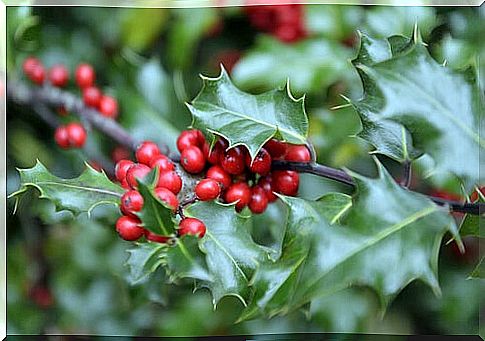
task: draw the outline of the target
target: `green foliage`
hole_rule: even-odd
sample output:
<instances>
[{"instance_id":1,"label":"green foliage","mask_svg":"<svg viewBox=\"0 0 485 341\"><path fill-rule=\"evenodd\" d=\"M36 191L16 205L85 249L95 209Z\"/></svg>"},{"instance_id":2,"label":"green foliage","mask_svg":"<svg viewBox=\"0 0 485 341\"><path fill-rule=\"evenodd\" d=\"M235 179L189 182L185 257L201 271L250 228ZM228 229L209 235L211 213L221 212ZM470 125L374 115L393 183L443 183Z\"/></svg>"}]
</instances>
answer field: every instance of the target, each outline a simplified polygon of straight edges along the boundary
<instances>
[{"instance_id":1,"label":"green foliage","mask_svg":"<svg viewBox=\"0 0 485 341\"><path fill-rule=\"evenodd\" d=\"M104 172L98 172L86 163L86 170L79 177L72 179L62 179L53 175L38 161L36 165L29 169L19 169L21 185L19 190L11 194L10 197L16 197L23 194L30 187L36 188L40 193L40 198L44 198L53 202L58 210L67 210L77 215L85 211L89 215L96 206L103 204L107 204L118 205L121 196L124 191L120 186L113 183L109 180Z\"/></svg>"},{"instance_id":2,"label":"green foliage","mask_svg":"<svg viewBox=\"0 0 485 341\"><path fill-rule=\"evenodd\" d=\"M231 146L241 144L247 147L253 159L261 147L270 139L274 137L296 144L305 144L308 130L308 120L304 108L303 97L297 100L292 97L288 86L284 89L272 90L259 95L253 95L243 92L233 85L226 72L223 68L219 77L215 78L203 77L203 88L195 99L188 106L193 116L193 127L225 137L229 142Z\"/></svg>"},{"instance_id":3,"label":"green foliage","mask_svg":"<svg viewBox=\"0 0 485 341\"><path fill-rule=\"evenodd\" d=\"M439 64L431 58L420 38L419 33L416 29L411 40L400 37L392 37L387 40L376 40L363 36L359 55L353 62L360 74L364 85L364 96L362 100L352 102L362 121L363 130L358 135L374 145L376 153L384 154L399 161L411 160L426 152L435 160L436 171L447 172L459 176L469 188L475 184L479 177L479 151L485 148L485 141L480 137L479 124L479 114L483 107L480 102L476 79L469 73L465 75L457 73Z\"/></svg>"}]
</instances>

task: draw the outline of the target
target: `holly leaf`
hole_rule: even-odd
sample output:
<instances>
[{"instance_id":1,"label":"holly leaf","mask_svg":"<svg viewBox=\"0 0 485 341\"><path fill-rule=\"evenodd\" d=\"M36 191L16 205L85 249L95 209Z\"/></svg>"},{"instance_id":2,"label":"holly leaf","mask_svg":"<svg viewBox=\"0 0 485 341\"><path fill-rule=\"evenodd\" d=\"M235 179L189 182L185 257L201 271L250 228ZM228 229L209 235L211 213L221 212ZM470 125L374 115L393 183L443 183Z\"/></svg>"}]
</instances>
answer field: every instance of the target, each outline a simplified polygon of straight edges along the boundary
<instances>
[{"instance_id":1,"label":"holly leaf","mask_svg":"<svg viewBox=\"0 0 485 341\"><path fill-rule=\"evenodd\" d=\"M231 72L232 77L237 85L246 89L272 89L283 84L289 79L293 90L300 93L320 91L351 72L349 60L351 50L336 42L324 39L307 39L294 44L285 44L275 38L267 36L262 36L257 41L255 47L242 57Z\"/></svg>"},{"instance_id":2,"label":"holly leaf","mask_svg":"<svg viewBox=\"0 0 485 341\"><path fill-rule=\"evenodd\" d=\"M142 223L143 228L147 229L154 233L164 236L170 236L174 234L175 230L175 224L173 218L173 212L172 208L158 198L154 192L154 179L158 177L156 173L156 168L143 179L138 179L138 190L143 198L143 206L141 211L137 213Z\"/></svg>"},{"instance_id":3,"label":"holly leaf","mask_svg":"<svg viewBox=\"0 0 485 341\"><path fill-rule=\"evenodd\" d=\"M412 38L406 41L404 37L392 37L385 41L379 41L363 36L359 55L353 62L361 77L364 88L364 97L360 100L352 102L362 121L362 131L358 135L374 145L376 153L381 153L401 162L414 159L427 152L434 160L436 171L455 174L464 180L470 187L479 177L479 151L485 149L485 141L480 137L479 124L479 114L483 109L475 77L470 74L458 73L436 62L429 54L416 28Z\"/></svg>"},{"instance_id":4,"label":"holly leaf","mask_svg":"<svg viewBox=\"0 0 485 341\"><path fill-rule=\"evenodd\" d=\"M34 167L26 169L18 169L20 177L20 188L8 197L17 197L23 194L30 188L36 188L40 193L40 198L48 199L54 203L57 211L64 210L70 211L75 215L85 212L89 215L94 208L102 204L106 204L119 205L121 196L124 192L123 188L116 184L110 181L104 172L98 172L86 163L86 168L79 177L71 179L63 179L51 174L43 164L38 160Z\"/></svg>"},{"instance_id":5,"label":"holly leaf","mask_svg":"<svg viewBox=\"0 0 485 341\"><path fill-rule=\"evenodd\" d=\"M466 214L461 222L459 230L462 237L468 236L472 236L476 237L485 238L485 229L483 225L481 227L480 221L484 219L485 212L478 212L481 214L477 215ZM475 203L485 203L485 198L481 192L477 190L478 195L478 199Z\"/></svg>"},{"instance_id":6,"label":"holly leaf","mask_svg":"<svg viewBox=\"0 0 485 341\"><path fill-rule=\"evenodd\" d=\"M308 131L308 121L305 111L303 97L297 100L292 97L288 87L270 91L257 95L248 94L238 89L231 81L226 71L222 68L220 76L216 78L209 78L202 76L203 82L202 89L192 103L187 105L193 116L192 126L224 137L229 141L230 146L239 145L246 145L253 159L264 143L273 137L295 144L305 144Z\"/></svg>"},{"instance_id":7,"label":"holly leaf","mask_svg":"<svg viewBox=\"0 0 485 341\"><path fill-rule=\"evenodd\" d=\"M482 257L477 265L471 273L470 272L469 279L481 279L485 278L485 271L484 266L485 268L485 263L484 261L485 257Z\"/></svg>"},{"instance_id":8,"label":"holly leaf","mask_svg":"<svg viewBox=\"0 0 485 341\"><path fill-rule=\"evenodd\" d=\"M331 294L353 285L365 285L373 288L378 295L383 307L405 286L413 280L419 279L430 285L436 294L440 292L437 276L437 259L441 240L445 232L449 231L460 241L454 221L447 213L446 209L441 208L424 196L401 188L386 171L382 165L378 164L379 178L372 179L350 172L356 182L357 194L347 212L341 214L340 223L332 225L328 220L329 210L325 201L307 201L299 198L283 197L290 210L281 258L275 262L267 262L259 267L251 281L255 292L250 303L241 316L241 320L253 318L261 315L272 316L289 312L308 303L313 299Z\"/></svg>"},{"instance_id":9,"label":"holly leaf","mask_svg":"<svg viewBox=\"0 0 485 341\"><path fill-rule=\"evenodd\" d=\"M125 264L129 270L129 274L127 278L130 284L133 285L143 282L145 280L161 266L163 262L163 258L166 251L167 245L163 244L147 242L148 243L136 243L136 247L128 250L129 256Z\"/></svg>"},{"instance_id":10,"label":"holly leaf","mask_svg":"<svg viewBox=\"0 0 485 341\"><path fill-rule=\"evenodd\" d=\"M214 306L223 296L234 296L240 299L242 303L246 304L250 291L248 284L252 274L259 264L267 259L270 250L255 243L248 230L250 223L249 217L243 216L235 212L234 205L226 205L214 202L200 202L185 209L186 215L195 217L203 221L206 227L206 234L199 242L200 249L205 255L206 264L213 281L200 283L199 287L207 287L212 293Z\"/></svg>"}]
</instances>

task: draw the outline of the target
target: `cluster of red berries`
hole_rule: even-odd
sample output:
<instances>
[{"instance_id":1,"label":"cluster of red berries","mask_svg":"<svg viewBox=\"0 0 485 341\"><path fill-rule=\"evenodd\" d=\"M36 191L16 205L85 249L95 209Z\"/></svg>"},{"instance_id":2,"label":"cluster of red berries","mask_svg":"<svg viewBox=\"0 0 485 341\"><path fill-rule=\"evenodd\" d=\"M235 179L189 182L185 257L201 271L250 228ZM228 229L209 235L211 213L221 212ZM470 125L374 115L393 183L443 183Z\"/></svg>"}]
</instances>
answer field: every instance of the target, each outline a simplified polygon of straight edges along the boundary
<instances>
[{"instance_id":1,"label":"cluster of red berries","mask_svg":"<svg viewBox=\"0 0 485 341\"><path fill-rule=\"evenodd\" d=\"M194 189L195 195L194 200L209 201L218 199L226 203L234 203L237 212L247 207L255 214L264 213L269 203L277 199L276 193L292 196L297 195L299 184L299 176L297 172L283 170L271 171L272 160L284 160L300 162L308 162L312 158L308 149L305 145L292 145L273 139L268 141L252 161L247 149L241 145L229 148L228 142L222 138L218 138L212 149L201 132L195 129L183 131L177 139L177 147L180 153L180 164L186 172L193 174L205 173L205 177L196 184ZM115 177L127 191L122 197L120 208L123 215L116 223L117 231L123 239L131 241L137 240L144 235L147 240L165 243L171 236L159 236L143 228L137 214L143 207L143 197L137 190L137 179L144 178L153 168L158 167L159 175L154 191L158 198L172 208L174 213L180 212L177 196L182 187L182 180L173 163L167 156L162 154L157 145L150 141L145 141L137 149L135 155L138 163L128 160L121 160L116 164ZM177 232L178 236L189 234L201 237L205 234L206 228L203 222L195 218L186 218L182 216Z\"/></svg>"},{"instance_id":2,"label":"cluster of red berries","mask_svg":"<svg viewBox=\"0 0 485 341\"><path fill-rule=\"evenodd\" d=\"M244 8L251 23L255 28L273 35L282 41L288 43L295 42L303 38L307 35L304 23L304 7L300 4L288 4L284 5L268 5L248 6Z\"/></svg>"},{"instance_id":3,"label":"cluster of red berries","mask_svg":"<svg viewBox=\"0 0 485 341\"><path fill-rule=\"evenodd\" d=\"M114 119L118 116L118 104L116 99L108 95L102 93L99 88L95 86L95 72L92 66L88 64L83 63L78 65L75 71L75 82L82 92L84 104L99 111L102 116ZM47 78L51 85L57 87L66 87L69 82L69 72L65 65L59 64L52 66L47 72L41 61L34 57L28 57L23 64L23 70L26 76L34 83L38 85L43 85ZM56 143L62 148L81 148L85 143L87 136L86 130L79 122L74 122L66 125L60 125L56 130L54 136ZM60 107L57 112L62 116L66 116L67 112L64 107Z\"/></svg>"}]
</instances>

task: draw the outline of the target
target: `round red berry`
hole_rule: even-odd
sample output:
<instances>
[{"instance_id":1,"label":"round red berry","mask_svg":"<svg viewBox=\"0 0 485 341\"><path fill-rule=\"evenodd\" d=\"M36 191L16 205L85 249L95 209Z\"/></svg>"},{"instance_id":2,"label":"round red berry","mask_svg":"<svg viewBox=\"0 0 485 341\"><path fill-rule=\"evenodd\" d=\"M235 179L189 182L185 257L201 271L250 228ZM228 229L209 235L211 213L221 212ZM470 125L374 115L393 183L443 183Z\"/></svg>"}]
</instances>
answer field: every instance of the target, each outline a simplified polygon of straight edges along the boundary
<instances>
[{"instance_id":1,"label":"round red berry","mask_svg":"<svg viewBox=\"0 0 485 341\"><path fill-rule=\"evenodd\" d=\"M248 152L246 159L246 165L250 168L251 172L256 173L261 175L265 175L268 174L271 169L271 164L272 160L270 155L263 147L251 163L251 158Z\"/></svg>"},{"instance_id":2,"label":"round red berry","mask_svg":"<svg viewBox=\"0 0 485 341\"><path fill-rule=\"evenodd\" d=\"M224 200L228 203L232 203L237 202L235 206L237 211L241 211L244 207L248 205L251 199L251 190L247 183L243 182L239 182L232 185L228 188L225 194Z\"/></svg>"},{"instance_id":3,"label":"round red berry","mask_svg":"<svg viewBox=\"0 0 485 341\"><path fill-rule=\"evenodd\" d=\"M138 185L137 179L143 179L151 170L149 167L143 164L134 164L127 170L126 175L126 179L131 188L135 189Z\"/></svg>"},{"instance_id":4,"label":"round red berry","mask_svg":"<svg viewBox=\"0 0 485 341\"><path fill-rule=\"evenodd\" d=\"M116 164L115 169L115 176L117 180L121 182L125 180L126 180L126 176L128 169L132 167L134 164L134 162L130 160L121 160Z\"/></svg>"},{"instance_id":5,"label":"round red berry","mask_svg":"<svg viewBox=\"0 0 485 341\"><path fill-rule=\"evenodd\" d=\"M163 171L165 172L160 172L159 178L158 180L157 187L162 187L167 189L172 192L172 193L177 194L179 193L182 187L182 180L180 176L174 171Z\"/></svg>"},{"instance_id":6,"label":"round red berry","mask_svg":"<svg viewBox=\"0 0 485 341\"><path fill-rule=\"evenodd\" d=\"M83 89L83 100L86 106L97 108L99 105L102 94L100 90L96 87L95 86L91 86Z\"/></svg>"},{"instance_id":7,"label":"round red berry","mask_svg":"<svg viewBox=\"0 0 485 341\"><path fill-rule=\"evenodd\" d=\"M251 191L251 199L248 205L248 206L252 212L256 214L260 214L264 212L266 209L268 205L268 199L265 191L262 187L256 186L254 186Z\"/></svg>"},{"instance_id":8,"label":"round red berry","mask_svg":"<svg viewBox=\"0 0 485 341\"><path fill-rule=\"evenodd\" d=\"M287 150L287 144L283 142L279 141L275 139L270 139L264 146L264 148L268 151L272 158L273 159L280 159L284 158L285 155Z\"/></svg>"},{"instance_id":9,"label":"round red berry","mask_svg":"<svg viewBox=\"0 0 485 341\"><path fill-rule=\"evenodd\" d=\"M138 191L134 190L130 190L130 191L125 192L121 198L121 205L120 207L123 213L128 215L135 216L136 216L135 213L140 211L142 210L144 201L142 196Z\"/></svg>"},{"instance_id":10,"label":"round red berry","mask_svg":"<svg viewBox=\"0 0 485 341\"><path fill-rule=\"evenodd\" d=\"M118 105L117 101L113 97L105 95L100 98L99 105L99 110L102 115L109 118L116 118L118 115Z\"/></svg>"},{"instance_id":11,"label":"round red berry","mask_svg":"<svg viewBox=\"0 0 485 341\"><path fill-rule=\"evenodd\" d=\"M220 164L223 158L228 145L226 141L222 139L217 139L211 151L209 144L206 142L203 149L204 155L209 163L214 164L212 165Z\"/></svg>"},{"instance_id":12,"label":"round red berry","mask_svg":"<svg viewBox=\"0 0 485 341\"><path fill-rule=\"evenodd\" d=\"M180 236L187 235L195 235L201 238L205 235L206 230L206 226L205 225L201 220L194 218L186 218L181 221L179 226L178 233Z\"/></svg>"},{"instance_id":13,"label":"round red berry","mask_svg":"<svg viewBox=\"0 0 485 341\"><path fill-rule=\"evenodd\" d=\"M27 76L29 76L29 77L32 81L33 82L39 85L42 85L45 79L45 71L44 67L40 64L33 68L31 74Z\"/></svg>"},{"instance_id":14,"label":"round red berry","mask_svg":"<svg viewBox=\"0 0 485 341\"><path fill-rule=\"evenodd\" d=\"M121 238L128 241L133 241L137 240L144 234L144 230L141 226L140 220L134 217L126 216L122 216L117 220L116 225L116 229Z\"/></svg>"},{"instance_id":15,"label":"round red berry","mask_svg":"<svg viewBox=\"0 0 485 341\"><path fill-rule=\"evenodd\" d=\"M273 183L272 183L274 191L282 194L292 196L296 195L298 190L299 184L299 176L297 172L285 170L283 171L276 171L272 173Z\"/></svg>"},{"instance_id":16,"label":"round red berry","mask_svg":"<svg viewBox=\"0 0 485 341\"><path fill-rule=\"evenodd\" d=\"M170 238L171 237L163 236L159 235L152 232L148 230L145 230L144 233L146 239L153 242L164 243L166 243Z\"/></svg>"},{"instance_id":17,"label":"round red berry","mask_svg":"<svg viewBox=\"0 0 485 341\"><path fill-rule=\"evenodd\" d=\"M63 87L67 85L69 78L69 73L67 69L64 65L58 64L60 65L54 65L49 71L49 79L52 85L59 87Z\"/></svg>"},{"instance_id":18,"label":"round red berry","mask_svg":"<svg viewBox=\"0 0 485 341\"><path fill-rule=\"evenodd\" d=\"M201 180L195 187L195 193L198 198L203 201L208 201L216 199L219 195L221 191L221 187L219 183L215 180L210 178L208 178Z\"/></svg>"},{"instance_id":19,"label":"round red berry","mask_svg":"<svg viewBox=\"0 0 485 341\"><path fill-rule=\"evenodd\" d=\"M58 126L55 131L54 138L56 143L62 148L66 149L70 147L69 136L67 130L65 126Z\"/></svg>"},{"instance_id":20,"label":"round red berry","mask_svg":"<svg viewBox=\"0 0 485 341\"><path fill-rule=\"evenodd\" d=\"M261 177L258 182L258 186L262 188L265 192L269 202L273 202L277 200L278 197L273 193L272 182L272 175L267 175L269 176Z\"/></svg>"},{"instance_id":21,"label":"round red berry","mask_svg":"<svg viewBox=\"0 0 485 341\"><path fill-rule=\"evenodd\" d=\"M160 150L158 146L158 145L151 141L143 141L138 147L135 154L137 161L146 165L150 165L151 162L153 158L161 154Z\"/></svg>"},{"instance_id":22,"label":"round red berry","mask_svg":"<svg viewBox=\"0 0 485 341\"><path fill-rule=\"evenodd\" d=\"M184 149L190 146L200 146L199 142L200 142L198 133L194 130L186 130L181 133L177 139L177 142L176 142L179 152L183 152Z\"/></svg>"},{"instance_id":23,"label":"round red berry","mask_svg":"<svg viewBox=\"0 0 485 341\"><path fill-rule=\"evenodd\" d=\"M84 146L87 136L86 130L84 128L80 123L69 123L66 127L67 132L70 145L74 147L80 148Z\"/></svg>"},{"instance_id":24,"label":"round red berry","mask_svg":"<svg viewBox=\"0 0 485 341\"><path fill-rule=\"evenodd\" d=\"M245 152L244 148L240 146L236 146L236 147L229 149L226 153L221 162L221 165L226 172L230 174L235 175L242 174L245 170Z\"/></svg>"},{"instance_id":25,"label":"round red berry","mask_svg":"<svg viewBox=\"0 0 485 341\"><path fill-rule=\"evenodd\" d=\"M221 184L222 188L228 188L232 183L232 181L231 176L220 166L216 165L209 168L206 174L206 178L214 179L215 180L219 183Z\"/></svg>"},{"instance_id":26,"label":"round red berry","mask_svg":"<svg viewBox=\"0 0 485 341\"><path fill-rule=\"evenodd\" d=\"M179 204L178 200L175 194L169 190L165 188L161 187L157 187L154 191L158 198L169 206L175 211L177 208Z\"/></svg>"},{"instance_id":27,"label":"round red berry","mask_svg":"<svg viewBox=\"0 0 485 341\"><path fill-rule=\"evenodd\" d=\"M23 64L23 70L26 75L30 77L34 69L35 68L41 64L40 60L34 57L29 57L27 58L26 58Z\"/></svg>"},{"instance_id":28,"label":"round red berry","mask_svg":"<svg viewBox=\"0 0 485 341\"><path fill-rule=\"evenodd\" d=\"M159 171L159 172L168 171L174 170L174 166L170 159L166 156L162 154L161 154L157 156L156 156L152 159L150 163L150 167L153 168L158 167Z\"/></svg>"},{"instance_id":29,"label":"round red berry","mask_svg":"<svg viewBox=\"0 0 485 341\"><path fill-rule=\"evenodd\" d=\"M180 162L182 166L187 172L195 174L200 172L204 169L205 165L205 159L203 154L199 147L195 146L188 146L182 151L181 156L181 160Z\"/></svg>"},{"instance_id":30,"label":"round red berry","mask_svg":"<svg viewBox=\"0 0 485 341\"><path fill-rule=\"evenodd\" d=\"M87 64L79 64L75 72L75 77L77 85L81 88L84 88L93 86L95 79L95 74L94 70L91 65Z\"/></svg>"},{"instance_id":31,"label":"round red berry","mask_svg":"<svg viewBox=\"0 0 485 341\"><path fill-rule=\"evenodd\" d=\"M310 152L306 146L304 145L288 145L285 157L285 160L289 161L300 162L308 162L311 160L311 156Z\"/></svg>"}]
</instances>

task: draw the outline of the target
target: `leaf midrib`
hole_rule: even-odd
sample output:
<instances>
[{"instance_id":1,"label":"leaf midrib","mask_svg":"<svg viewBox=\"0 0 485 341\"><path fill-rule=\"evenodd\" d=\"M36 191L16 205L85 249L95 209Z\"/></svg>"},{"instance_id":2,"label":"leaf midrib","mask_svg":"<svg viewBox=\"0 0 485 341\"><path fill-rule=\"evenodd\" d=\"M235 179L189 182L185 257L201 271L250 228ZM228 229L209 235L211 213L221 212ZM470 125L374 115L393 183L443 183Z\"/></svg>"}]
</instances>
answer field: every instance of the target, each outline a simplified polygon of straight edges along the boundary
<instances>
[{"instance_id":1,"label":"leaf midrib","mask_svg":"<svg viewBox=\"0 0 485 341\"><path fill-rule=\"evenodd\" d=\"M275 129L275 133L277 131L283 132L296 138L301 141L305 140L304 136L296 134L288 129L282 128L278 125L274 125L264 121L259 120L252 116L248 116L248 115L237 112L224 107L213 104L208 102L202 101L203 102L198 102L204 104L210 107L213 107L224 110L225 113L228 113L233 115L236 116L253 121L262 125L264 125L273 129Z\"/></svg>"},{"instance_id":2,"label":"leaf midrib","mask_svg":"<svg viewBox=\"0 0 485 341\"><path fill-rule=\"evenodd\" d=\"M48 181L39 181L41 182L31 183L33 182L24 183L24 186L32 186L38 188L39 188L43 191L41 187L41 185L54 185L64 187L71 188L79 190L94 192L111 195L114 196L119 197L123 196L119 193L110 191L97 188L89 187L84 187L60 182Z\"/></svg>"}]
</instances>

